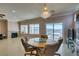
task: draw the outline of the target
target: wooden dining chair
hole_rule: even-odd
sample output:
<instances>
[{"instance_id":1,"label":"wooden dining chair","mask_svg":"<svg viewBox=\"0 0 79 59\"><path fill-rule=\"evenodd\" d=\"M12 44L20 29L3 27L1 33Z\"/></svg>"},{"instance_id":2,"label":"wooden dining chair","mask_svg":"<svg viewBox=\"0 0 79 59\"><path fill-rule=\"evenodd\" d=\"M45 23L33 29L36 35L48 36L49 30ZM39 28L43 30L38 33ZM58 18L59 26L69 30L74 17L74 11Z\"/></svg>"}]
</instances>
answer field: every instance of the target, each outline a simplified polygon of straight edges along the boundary
<instances>
[{"instance_id":1,"label":"wooden dining chair","mask_svg":"<svg viewBox=\"0 0 79 59\"><path fill-rule=\"evenodd\" d=\"M42 34L41 33L40 38L44 38L48 39L48 36L44 34Z\"/></svg>"},{"instance_id":2,"label":"wooden dining chair","mask_svg":"<svg viewBox=\"0 0 79 59\"><path fill-rule=\"evenodd\" d=\"M27 36L25 36L25 41L28 42L29 38L28 40Z\"/></svg>"},{"instance_id":3,"label":"wooden dining chair","mask_svg":"<svg viewBox=\"0 0 79 59\"><path fill-rule=\"evenodd\" d=\"M52 56L56 55L60 56L60 55L55 53L57 49L58 45L58 43L53 43L55 44L47 44L44 49L40 50L39 48L38 52L38 56Z\"/></svg>"},{"instance_id":4,"label":"wooden dining chair","mask_svg":"<svg viewBox=\"0 0 79 59\"><path fill-rule=\"evenodd\" d=\"M63 41L63 38L62 38L58 40L59 41L53 44L47 44L44 49L38 49L38 55L41 56L54 56L55 55L62 56L58 53L57 52L59 49Z\"/></svg>"},{"instance_id":5,"label":"wooden dining chair","mask_svg":"<svg viewBox=\"0 0 79 59\"><path fill-rule=\"evenodd\" d=\"M57 51L58 51L63 41L63 38L59 38L58 42L58 46Z\"/></svg>"},{"instance_id":6,"label":"wooden dining chair","mask_svg":"<svg viewBox=\"0 0 79 59\"><path fill-rule=\"evenodd\" d=\"M58 51L63 41L63 38L59 38L58 42L58 46L56 51ZM55 55L59 55L60 57L60 54L56 52L55 51Z\"/></svg>"},{"instance_id":7,"label":"wooden dining chair","mask_svg":"<svg viewBox=\"0 0 79 59\"><path fill-rule=\"evenodd\" d=\"M22 44L25 50L25 52L24 56L29 55L35 55L37 54L32 52L36 50L36 49L37 48L33 47L27 43L26 44L22 38L21 40Z\"/></svg>"}]
</instances>

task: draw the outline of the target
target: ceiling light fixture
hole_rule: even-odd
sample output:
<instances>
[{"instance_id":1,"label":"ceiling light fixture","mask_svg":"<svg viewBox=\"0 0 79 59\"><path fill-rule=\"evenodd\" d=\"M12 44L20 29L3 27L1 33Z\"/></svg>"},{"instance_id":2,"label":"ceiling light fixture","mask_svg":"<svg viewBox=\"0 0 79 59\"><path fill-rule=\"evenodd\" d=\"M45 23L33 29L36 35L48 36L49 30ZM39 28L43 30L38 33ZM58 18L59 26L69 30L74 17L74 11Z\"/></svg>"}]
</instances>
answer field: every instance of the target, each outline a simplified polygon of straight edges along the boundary
<instances>
[{"instance_id":1,"label":"ceiling light fixture","mask_svg":"<svg viewBox=\"0 0 79 59\"><path fill-rule=\"evenodd\" d=\"M14 10L12 10L12 13L16 13L16 11Z\"/></svg>"},{"instance_id":2,"label":"ceiling light fixture","mask_svg":"<svg viewBox=\"0 0 79 59\"><path fill-rule=\"evenodd\" d=\"M51 16L49 15L51 15L49 11L46 3L45 2L42 10L41 18L42 17L43 18L47 18Z\"/></svg>"},{"instance_id":3,"label":"ceiling light fixture","mask_svg":"<svg viewBox=\"0 0 79 59\"><path fill-rule=\"evenodd\" d=\"M0 14L0 18L4 18L5 14Z\"/></svg>"}]
</instances>

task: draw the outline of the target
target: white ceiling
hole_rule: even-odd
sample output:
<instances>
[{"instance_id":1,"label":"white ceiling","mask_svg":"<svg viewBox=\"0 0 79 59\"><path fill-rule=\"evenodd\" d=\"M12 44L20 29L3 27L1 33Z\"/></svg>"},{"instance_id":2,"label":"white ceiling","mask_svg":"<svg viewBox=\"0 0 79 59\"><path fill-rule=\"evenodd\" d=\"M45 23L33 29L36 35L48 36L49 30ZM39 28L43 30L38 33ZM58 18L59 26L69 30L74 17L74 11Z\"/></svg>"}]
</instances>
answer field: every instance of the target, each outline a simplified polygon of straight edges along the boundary
<instances>
[{"instance_id":1,"label":"white ceiling","mask_svg":"<svg viewBox=\"0 0 79 59\"><path fill-rule=\"evenodd\" d=\"M19 20L31 19L31 18L40 17L41 13L42 13L42 7L43 7L43 4L42 3L16 3L16 4L15 3L6 3L6 4L4 3L4 4L2 4L0 3L0 14L5 14L7 16L5 18L8 19L9 21L19 21ZM54 14L61 13L61 12L75 11L76 8L78 7L79 4L76 3L49 3L47 5L49 9L49 11L55 10ZM15 12L13 13L13 12ZM14 11L13 10L14 10ZM13 12L12 11L13 11Z\"/></svg>"}]
</instances>

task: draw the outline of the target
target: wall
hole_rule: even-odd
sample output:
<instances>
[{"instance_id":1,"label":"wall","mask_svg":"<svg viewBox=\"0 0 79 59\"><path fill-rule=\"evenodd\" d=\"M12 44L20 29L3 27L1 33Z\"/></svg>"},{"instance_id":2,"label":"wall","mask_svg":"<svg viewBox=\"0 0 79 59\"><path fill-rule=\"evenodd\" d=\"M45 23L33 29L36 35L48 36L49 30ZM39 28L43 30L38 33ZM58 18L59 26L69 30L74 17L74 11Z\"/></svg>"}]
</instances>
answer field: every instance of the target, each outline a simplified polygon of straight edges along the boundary
<instances>
[{"instance_id":1,"label":"wall","mask_svg":"<svg viewBox=\"0 0 79 59\"><path fill-rule=\"evenodd\" d=\"M0 19L0 33L7 36L7 32L8 28L7 27L7 22L8 24L7 20L3 19Z\"/></svg>"},{"instance_id":2,"label":"wall","mask_svg":"<svg viewBox=\"0 0 79 59\"><path fill-rule=\"evenodd\" d=\"M20 31L19 30L18 27L18 23L16 22L8 21L8 38L12 37L11 36L11 33L16 32Z\"/></svg>"},{"instance_id":3,"label":"wall","mask_svg":"<svg viewBox=\"0 0 79 59\"><path fill-rule=\"evenodd\" d=\"M73 24L74 26L73 22L74 18L74 14L70 14L68 15L59 16L53 17L53 16L48 18L48 19L37 18L29 20L20 21L19 24L20 25L25 24L38 23L40 24L40 34L38 36L41 34L45 34L45 23L58 23L62 22L63 24L63 33L64 41L66 42L68 31L69 28L73 28ZM30 34L26 34L30 36L36 36L31 34Z\"/></svg>"}]
</instances>

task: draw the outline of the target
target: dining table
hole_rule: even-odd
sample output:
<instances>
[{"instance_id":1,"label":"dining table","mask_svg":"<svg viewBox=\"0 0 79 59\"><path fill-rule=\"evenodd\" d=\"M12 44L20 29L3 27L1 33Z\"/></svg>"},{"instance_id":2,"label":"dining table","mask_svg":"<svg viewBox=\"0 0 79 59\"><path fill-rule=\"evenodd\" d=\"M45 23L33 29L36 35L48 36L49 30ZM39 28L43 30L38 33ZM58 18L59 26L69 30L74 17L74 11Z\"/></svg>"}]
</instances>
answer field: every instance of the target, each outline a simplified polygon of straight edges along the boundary
<instances>
[{"instance_id":1,"label":"dining table","mask_svg":"<svg viewBox=\"0 0 79 59\"><path fill-rule=\"evenodd\" d=\"M55 44L57 42L55 41L50 39L38 38L32 38L28 40L28 44L36 48L36 55L39 56L39 50L44 50L45 46L48 44Z\"/></svg>"},{"instance_id":2,"label":"dining table","mask_svg":"<svg viewBox=\"0 0 79 59\"><path fill-rule=\"evenodd\" d=\"M36 38L32 38L28 40L28 44L32 45L32 46L40 48L44 48L47 44L52 44L56 43L56 41L48 39Z\"/></svg>"}]
</instances>

